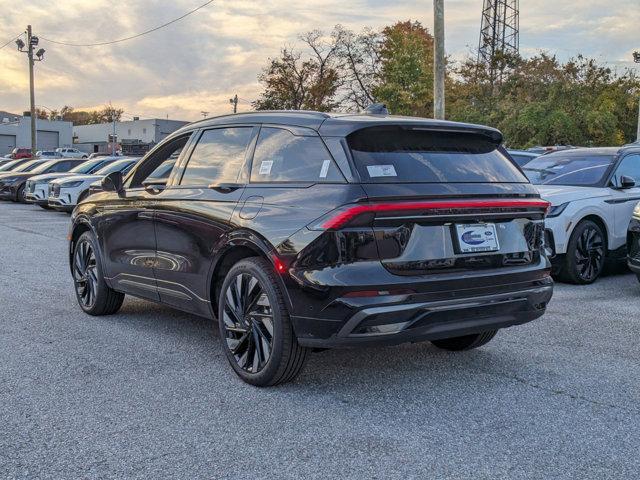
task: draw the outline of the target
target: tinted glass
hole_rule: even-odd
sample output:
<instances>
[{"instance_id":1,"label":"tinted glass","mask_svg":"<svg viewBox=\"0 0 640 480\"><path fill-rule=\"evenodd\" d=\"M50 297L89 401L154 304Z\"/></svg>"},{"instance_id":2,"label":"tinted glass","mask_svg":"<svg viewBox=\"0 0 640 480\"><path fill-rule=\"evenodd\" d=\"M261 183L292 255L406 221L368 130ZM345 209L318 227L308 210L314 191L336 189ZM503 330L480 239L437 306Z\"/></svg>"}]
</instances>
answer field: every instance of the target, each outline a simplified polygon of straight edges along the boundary
<instances>
[{"instance_id":1,"label":"tinted glass","mask_svg":"<svg viewBox=\"0 0 640 480\"><path fill-rule=\"evenodd\" d=\"M56 170L56 165L58 164L58 160L49 160L34 166L35 167L28 171L35 173L43 173L58 172L61 170Z\"/></svg>"},{"instance_id":2,"label":"tinted glass","mask_svg":"<svg viewBox=\"0 0 640 480\"><path fill-rule=\"evenodd\" d=\"M93 172L97 168L102 168L104 160L90 160L82 163L78 165L70 170L71 173L85 174Z\"/></svg>"},{"instance_id":3,"label":"tinted glass","mask_svg":"<svg viewBox=\"0 0 640 480\"><path fill-rule=\"evenodd\" d=\"M56 163L49 167L49 172L67 172L74 166L78 165L78 162L72 161L64 161Z\"/></svg>"},{"instance_id":4,"label":"tinted glass","mask_svg":"<svg viewBox=\"0 0 640 480\"><path fill-rule=\"evenodd\" d=\"M20 160L15 160L8 162L0 167L0 172L4 171L8 171L10 170L16 165L20 163Z\"/></svg>"},{"instance_id":5,"label":"tinted glass","mask_svg":"<svg viewBox=\"0 0 640 480\"><path fill-rule=\"evenodd\" d=\"M442 132L419 130L411 130L398 127L374 127L357 131L347 138L362 182L367 183L526 183L527 179L510 160L498 150L496 144L484 136L470 133Z\"/></svg>"},{"instance_id":6,"label":"tinted glass","mask_svg":"<svg viewBox=\"0 0 640 480\"><path fill-rule=\"evenodd\" d=\"M171 158L166 160L157 167L148 177L150 179L164 179L168 178L178 158Z\"/></svg>"},{"instance_id":7,"label":"tinted glass","mask_svg":"<svg viewBox=\"0 0 640 480\"><path fill-rule=\"evenodd\" d=\"M297 136L287 130L275 128L263 128L259 136L254 156L251 175L251 182L343 182L344 180L328 151L319 137Z\"/></svg>"},{"instance_id":8,"label":"tinted glass","mask_svg":"<svg viewBox=\"0 0 640 480\"><path fill-rule=\"evenodd\" d=\"M26 162L13 170L15 172L28 172L32 170L43 163L42 161L34 160Z\"/></svg>"},{"instance_id":9,"label":"tinted glass","mask_svg":"<svg viewBox=\"0 0 640 480\"><path fill-rule=\"evenodd\" d=\"M131 160L119 160L110 163L95 172L96 175L107 175L110 173L117 171L123 172L127 171L136 162Z\"/></svg>"},{"instance_id":10,"label":"tinted glass","mask_svg":"<svg viewBox=\"0 0 640 480\"><path fill-rule=\"evenodd\" d=\"M515 161L519 166L523 166L528 163L536 157L529 155L510 153L510 155Z\"/></svg>"},{"instance_id":11,"label":"tinted glass","mask_svg":"<svg viewBox=\"0 0 640 480\"><path fill-rule=\"evenodd\" d=\"M613 181L615 185L620 185L620 180L622 176L626 176L635 179L636 185L640 186L640 155L635 154L633 155L629 155L623 158L616 171L614 175Z\"/></svg>"},{"instance_id":12,"label":"tinted glass","mask_svg":"<svg viewBox=\"0 0 640 480\"><path fill-rule=\"evenodd\" d=\"M235 127L210 130L204 131L193 151L187 164L180 185L196 185L207 186L211 184L228 183L236 182L244 161L246 150L252 136L253 129L249 127Z\"/></svg>"},{"instance_id":13,"label":"tinted glass","mask_svg":"<svg viewBox=\"0 0 640 480\"><path fill-rule=\"evenodd\" d=\"M593 186L601 183L605 174L615 159L613 155L600 156L588 155L583 156L579 155L550 154L536 158L524 166L523 170L533 184L549 185Z\"/></svg>"}]
</instances>

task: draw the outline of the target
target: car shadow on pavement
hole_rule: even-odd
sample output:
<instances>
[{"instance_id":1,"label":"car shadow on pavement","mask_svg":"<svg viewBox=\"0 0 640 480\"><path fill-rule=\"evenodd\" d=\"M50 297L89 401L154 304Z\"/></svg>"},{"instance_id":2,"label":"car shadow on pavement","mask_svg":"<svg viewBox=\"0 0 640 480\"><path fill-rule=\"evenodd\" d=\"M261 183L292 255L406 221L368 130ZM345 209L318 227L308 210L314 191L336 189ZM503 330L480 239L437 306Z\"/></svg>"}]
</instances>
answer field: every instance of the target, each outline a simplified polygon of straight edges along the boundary
<instances>
[{"instance_id":1,"label":"car shadow on pavement","mask_svg":"<svg viewBox=\"0 0 640 480\"><path fill-rule=\"evenodd\" d=\"M483 372L484 367L501 370L525 367L524 360L501 351L498 355L492 345L501 341L500 332L489 345L477 350L453 353L439 350L428 342L381 347L370 347L326 350L310 354L306 367L295 382L277 388L293 392L298 389L325 390L330 387L334 390L354 391L373 384L391 394L398 385L407 386L408 377L423 389L427 384L456 382L456 378L473 376ZM188 352L202 363L211 362L211 374L227 378L220 381L228 381L233 378L221 345L216 321L178 311L162 305L128 297L119 314L104 318L140 332L156 341L180 345L180 349Z\"/></svg>"}]
</instances>

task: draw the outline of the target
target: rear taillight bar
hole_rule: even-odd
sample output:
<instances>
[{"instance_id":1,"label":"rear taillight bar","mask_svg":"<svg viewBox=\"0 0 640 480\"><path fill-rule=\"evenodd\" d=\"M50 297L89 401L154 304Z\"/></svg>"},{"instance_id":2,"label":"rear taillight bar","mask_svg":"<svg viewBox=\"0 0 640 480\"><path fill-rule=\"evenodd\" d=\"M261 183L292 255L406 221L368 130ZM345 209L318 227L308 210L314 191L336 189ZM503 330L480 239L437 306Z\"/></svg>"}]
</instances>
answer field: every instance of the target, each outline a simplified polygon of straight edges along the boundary
<instances>
[{"instance_id":1,"label":"rear taillight bar","mask_svg":"<svg viewBox=\"0 0 640 480\"><path fill-rule=\"evenodd\" d=\"M327 217L318 225L322 229L337 229L344 226L360 215L387 212L420 211L451 209L459 209L468 210L498 208L541 209L545 215L550 205L549 202L537 199L533 200L522 200L506 199L504 200L458 200L436 201L404 202L374 203L345 206Z\"/></svg>"}]
</instances>

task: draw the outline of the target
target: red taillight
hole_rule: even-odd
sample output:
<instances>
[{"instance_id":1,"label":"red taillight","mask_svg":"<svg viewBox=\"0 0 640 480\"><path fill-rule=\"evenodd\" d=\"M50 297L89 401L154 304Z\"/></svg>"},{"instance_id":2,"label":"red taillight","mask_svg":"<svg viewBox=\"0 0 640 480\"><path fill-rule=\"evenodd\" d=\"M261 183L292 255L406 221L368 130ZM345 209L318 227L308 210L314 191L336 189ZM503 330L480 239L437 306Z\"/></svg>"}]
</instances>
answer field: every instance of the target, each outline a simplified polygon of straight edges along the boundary
<instances>
[{"instance_id":1,"label":"red taillight","mask_svg":"<svg viewBox=\"0 0 640 480\"><path fill-rule=\"evenodd\" d=\"M369 213L413 211L423 210L454 209L475 209L498 208L532 208L543 209L545 214L549 207L549 202L542 200L508 200L460 200L438 201L410 202L376 203L357 205L350 206L338 211L335 215L325 220L320 226L323 229L335 229L340 228L345 225L358 216Z\"/></svg>"}]
</instances>

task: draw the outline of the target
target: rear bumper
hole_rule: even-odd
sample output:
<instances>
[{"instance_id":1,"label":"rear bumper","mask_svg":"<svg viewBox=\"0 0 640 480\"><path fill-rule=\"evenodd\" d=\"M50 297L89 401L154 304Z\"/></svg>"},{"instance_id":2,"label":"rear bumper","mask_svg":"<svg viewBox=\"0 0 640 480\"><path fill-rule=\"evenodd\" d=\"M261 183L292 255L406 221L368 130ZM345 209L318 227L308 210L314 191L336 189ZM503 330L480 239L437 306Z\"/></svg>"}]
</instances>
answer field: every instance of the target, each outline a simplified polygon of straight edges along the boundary
<instances>
[{"instance_id":1,"label":"rear bumper","mask_svg":"<svg viewBox=\"0 0 640 480\"><path fill-rule=\"evenodd\" d=\"M553 292L553 281L549 275L549 265L545 258L536 269L530 269L518 275L496 275L483 278L469 275L455 279L436 281L406 283L402 286L416 292L393 294L398 284L388 288L390 294L371 297L354 297L342 296L330 302L315 315L300 314L305 308L294 308L291 317L299 343L304 346L325 348L346 347L365 345L386 345L454 337L498 329L529 322L543 315ZM315 304L310 295L306 303L307 307ZM299 301L300 295L294 295Z\"/></svg>"}]
</instances>

